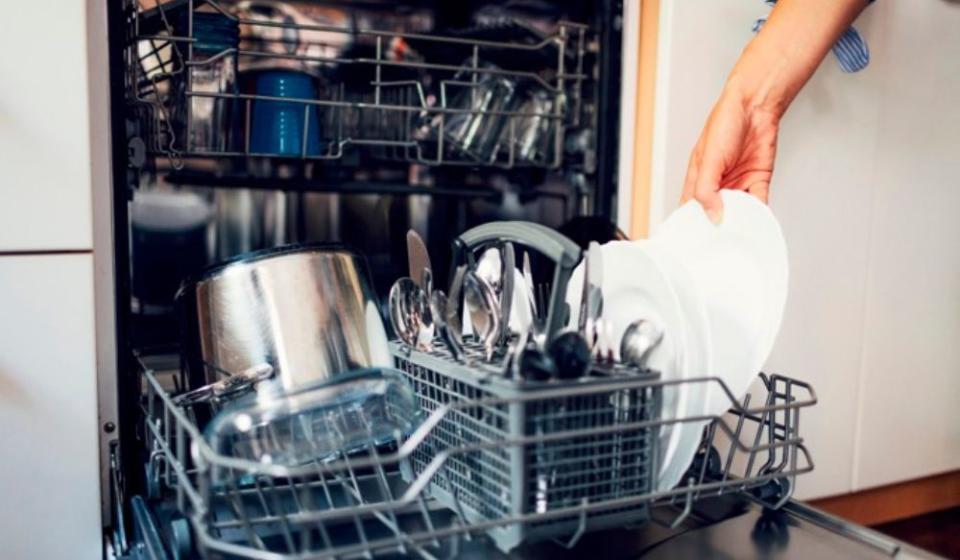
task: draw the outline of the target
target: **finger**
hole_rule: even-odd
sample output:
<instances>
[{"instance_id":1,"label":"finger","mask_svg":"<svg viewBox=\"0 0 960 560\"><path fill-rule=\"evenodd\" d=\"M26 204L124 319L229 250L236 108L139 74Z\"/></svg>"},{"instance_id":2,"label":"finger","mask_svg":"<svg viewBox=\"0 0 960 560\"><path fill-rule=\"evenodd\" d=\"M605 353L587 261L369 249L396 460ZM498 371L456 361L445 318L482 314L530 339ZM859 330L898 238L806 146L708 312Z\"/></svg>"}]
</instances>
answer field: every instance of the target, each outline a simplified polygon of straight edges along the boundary
<instances>
[{"instance_id":1,"label":"finger","mask_svg":"<svg viewBox=\"0 0 960 560\"><path fill-rule=\"evenodd\" d=\"M699 173L699 162L701 153L699 141L691 153L689 160L680 203L683 204L690 200L694 196L696 180Z\"/></svg>"},{"instance_id":2,"label":"finger","mask_svg":"<svg viewBox=\"0 0 960 560\"><path fill-rule=\"evenodd\" d=\"M716 224L722 220L723 205L719 192L721 180L724 169L724 164L721 157L707 149L700 161L699 172L696 178L694 188L694 196L702 205L711 221Z\"/></svg>"},{"instance_id":3,"label":"finger","mask_svg":"<svg viewBox=\"0 0 960 560\"><path fill-rule=\"evenodd\" d=\"M768 204L769 188L769 181L762 180L748 184L745 190L766 204Z\"/></svg>"}]
</instances>

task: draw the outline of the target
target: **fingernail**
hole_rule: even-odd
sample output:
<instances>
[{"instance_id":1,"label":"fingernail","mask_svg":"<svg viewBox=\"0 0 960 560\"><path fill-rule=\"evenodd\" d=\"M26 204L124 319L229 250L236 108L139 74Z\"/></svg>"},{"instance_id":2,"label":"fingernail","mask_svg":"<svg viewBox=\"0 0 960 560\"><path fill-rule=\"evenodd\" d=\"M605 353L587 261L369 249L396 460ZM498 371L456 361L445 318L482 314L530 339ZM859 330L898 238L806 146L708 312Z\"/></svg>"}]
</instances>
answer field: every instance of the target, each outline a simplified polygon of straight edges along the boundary
<instances>
[{"instance_id":1,"label":"fingernail","mask_svg":"<svg viewBox=\"0 0 960 560\"><path fill-rule=\"evenodd\" d=\"M707 215L710 220L714 225L718 225L722 222L723 216L723 212L722 208L715 208L706 211Z\"/></svg>"}]
</instances>

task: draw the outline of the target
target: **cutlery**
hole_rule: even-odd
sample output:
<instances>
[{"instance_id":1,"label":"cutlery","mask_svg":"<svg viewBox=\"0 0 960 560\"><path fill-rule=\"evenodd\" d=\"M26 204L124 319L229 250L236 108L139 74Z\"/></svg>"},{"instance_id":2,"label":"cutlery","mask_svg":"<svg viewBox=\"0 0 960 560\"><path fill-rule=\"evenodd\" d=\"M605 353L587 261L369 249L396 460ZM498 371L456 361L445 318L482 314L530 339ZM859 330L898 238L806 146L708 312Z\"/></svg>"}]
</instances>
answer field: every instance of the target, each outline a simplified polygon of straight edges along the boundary
<instances>
[{"instance_id":1,"label":"cutlery","mask_svg":"<svg viewBox=\"0 0 960 560\"><path fill-rule=\"evenodd\" d=\"M565 380L574 379L584 376L588 371L591 355L586 342L580 332L569 330L559 334L550 341L547 352L552 359L556 366L556 378Z\"/></svg>"},{"instance_id":2,"label":"cutlery","mask_svg":"<svg viewBox=\"0 0 960 560\"><path fill-rule=\"evenodd\" d=\"M597 330L597 324L602 312L603 303L602 294L602 281L603 265L600 244L591 241L589 248L584 257L584 280L579 319L579 330L586 341L589 349L593 349L599 337Z\"/></svg>"},{"instance_id":3,"label":"cutlery","mask_svg":"<svg viewBox=\"0 0 960 560\"><path fill-rule=\"evenodd\" d=\"M407 245L408 257L409 277L415 280L424 291L428 294L432 291L432 269L428 252L424 240L414 229L410 229L407 233Z\"/></svg>"},{"instance_id":4,"label":"cutlery","mask_svg":"<svg viewBox=\"0 0 960 560\"><path fill-rule=\"evenodd\" d=\"M467 269L467 265L459 265L456 269L450 285L450 293L447 299L447 303L445 311L445 320L447 327L447 331L453 341L459 348L463 349L463 324L460 304L465 273Z\"/></svg>"},{"instance_id":5,"label":"cutlery","mask_svg":"<svg viewBox=\"0 0 960 560\"><path fill-rule=\"evenodd\" d=\"M441 290L434 290L429 297L430 307L436 327L441 339L450 352L453 358L457 361L462 361L463 355L462 343L459 336L455 337L452 332L447 320L448 314L448 301L445 293Z\"/></svg>"},{"instance_id":6,"label":"cutlery","mask_svg":"<svg viewBox=\"0 0 960 560\"><path fill-rule=\"evenodd\" d=\"M530 307L532 317L535 323L539 323L539 315L537 302L537 298L535 294L532 270L529 253L525 251L523 255L522 270L522 275L524 280L526 296Z\"/></svg>"},{"instance_id":7,"label":"cutlery","mask_svg":"<svg viewBox=\"0 0 960 560\"><path fill-rule=\"evenodd\" d=\"M645 319L640 319L631 323L626 330L621 340L620 355L622 362L638 368L644 368L649 354L659 343L663 337L663 329L653 322Z\"/></svg>"},{"instance_id":8,"label":"cutlery","mask_svg":"<svg viewBox=\"0 0 960 560\"><path fill-rule=\"evenodd\" d=\"M430 307L430 303L425 291L415 282L410 278L405 277L397 280L391 288L388 297L389 316L391 324L398 337L411 347L423 351L431 350L435 326Z\"/></svg>"},{"instance_id":9,"label":"cutlery","mask_svg":"<svg viewBox=\"0 0 960 560\"><path fill-rule=\"evenodd\" d=\"M489 247L482 253L475 266L475 271L477 275L494 289L494 293L499 293L503 276L503 269L502 256L499 247Z\"/></svg>"},{"instance_id":10,"label":"cutlery","mask_svg":"<svg viewBox=\"0 0 960 560\"><path fill-rule=\"evenodd\" d=\"M500 308L493 288L474 271L468 271L465 275L463 284L464 300L475 334L484 347L486 360L491 362L501 331L501 325Z\"/></svg>"},{"instance_id":11,"label":"cutlery","mask_svg":"<svg viewBox=\"0 0 960 560\"><path fill-rule=\"evenodd\" d=\"M531 318L530 332L533 342L542 348L545 345L544 318L540 316L538 311L541 306L537 304L540 296L535 289L530 261L529 253L525 252L523 258L522 275L525 287L526 299L529 307L529 311Z\"/></svg>"},{"instance_id":12,"label":"cutlery","mask_svg":"<svg viewBox=\"0 0 960 560\"><path fill-rule=\"evenodd\" d=\"M505 345L510 333L510 319L512 308L513 297L515 286L516 263L514 247L512 243L508 242L503 245L503 265L501 287L499 295L500 301L500 315L501 321L499 337L499 345Z\"/></svg>"}]
</instances>

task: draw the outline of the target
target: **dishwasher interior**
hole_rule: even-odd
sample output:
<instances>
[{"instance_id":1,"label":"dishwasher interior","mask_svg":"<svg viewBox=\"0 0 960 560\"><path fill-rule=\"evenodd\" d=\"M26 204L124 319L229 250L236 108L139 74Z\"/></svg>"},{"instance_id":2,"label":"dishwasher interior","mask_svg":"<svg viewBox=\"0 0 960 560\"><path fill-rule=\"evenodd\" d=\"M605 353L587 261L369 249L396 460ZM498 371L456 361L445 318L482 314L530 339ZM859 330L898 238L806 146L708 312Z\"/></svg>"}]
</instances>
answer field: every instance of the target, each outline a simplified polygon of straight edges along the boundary
<instances>
[{"instance_id":1,"label":"dishwasher interior","mask_svg":"<svg viewBox=\"0 0 960 560\"><path fill-rule=\"evenodd\" d=\"M542 542L573 548L588 531L647 523L655 504L674 512L665 524L680 524L700 499L736 493L777 508L791 496L794 477L813 468L798 431L800 410L817 402L812 387L787 377L760 375L757 393L740 402L710 373L687 382L714 385L730 397L732 413L726 417L661 419L664 392L673 390L652 371L626 371L614 364L596 368L589 382L527 390L483 378L440 351L422 352L391 342L395 364L413 386L428 417L420 427L389 445L369 447L362 454L294 467L236 462L205 443L203 420L173 397L185 387L175 295L181 283L214 263L274 247L319 242L345 244L366 257L382 309L392 281L407 273L405 234L412 228L427 241L437 285L448 285L458 258L451 241L483 224L523 221L559 229L573 238L611 216L616 204L622 3L618 0L587 3L561 0L276 2L261 0L127 0L110 8L115 186L119 427L112 449L110 546L117 554L164 558L277 558L498 555ZM656 431L670 422L699 422L705 427L698 457L678 487L658 489L652 479L659 459Z\"/></svg>"}]
</instances>

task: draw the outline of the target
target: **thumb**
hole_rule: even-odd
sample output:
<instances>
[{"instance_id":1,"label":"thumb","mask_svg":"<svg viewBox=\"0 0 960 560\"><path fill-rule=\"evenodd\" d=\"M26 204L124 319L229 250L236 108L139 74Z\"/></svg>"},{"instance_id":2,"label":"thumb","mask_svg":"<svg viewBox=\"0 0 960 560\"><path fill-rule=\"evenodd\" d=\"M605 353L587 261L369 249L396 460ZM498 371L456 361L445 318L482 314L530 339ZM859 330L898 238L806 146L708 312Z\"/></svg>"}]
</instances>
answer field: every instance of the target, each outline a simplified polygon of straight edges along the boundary
<instances>
[{"instance_id":1,"label":"thumb","mask_svg":"<svg viewBox=\"0 0 960 560\"><path fill-rule=\"evenodd\" d=\"M701 167L694 186L694 198L700 202L709 218L715 224L722 222L723 210L722 200L719 193L721 180L724 169L723 160L715 154L708 152L704 156L701 162Z\"/></svg>"}]
</instances>

